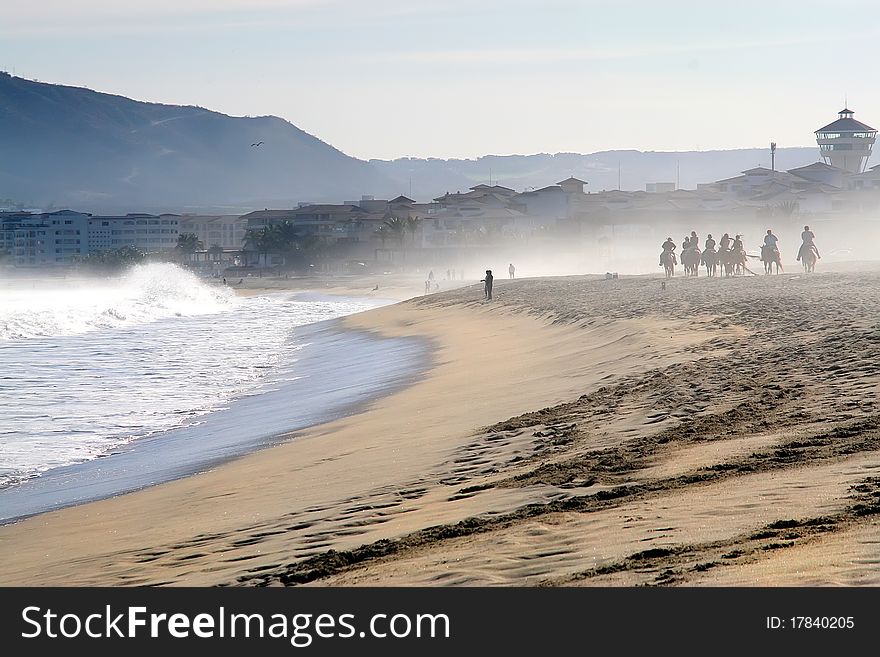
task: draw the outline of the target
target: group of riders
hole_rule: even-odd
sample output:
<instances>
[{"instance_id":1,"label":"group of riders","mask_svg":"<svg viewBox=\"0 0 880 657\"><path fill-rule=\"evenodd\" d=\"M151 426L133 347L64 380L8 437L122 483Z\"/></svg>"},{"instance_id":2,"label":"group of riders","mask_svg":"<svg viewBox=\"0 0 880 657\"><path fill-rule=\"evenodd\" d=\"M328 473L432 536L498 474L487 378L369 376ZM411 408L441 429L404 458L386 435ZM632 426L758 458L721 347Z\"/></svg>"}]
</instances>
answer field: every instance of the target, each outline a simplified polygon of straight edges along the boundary
<instances>
[{"instance_id":1,"label":"group of riders","mask_svg":"<svg viewBox=\"0 0 880 657\"><path fill-rule=\"evenodd\" d=\"M702 251L696 231L692 231L690 235L685 237L681 246L680 259L686 274L697 276L701 265L705 266L709 276L716 275L719 264L726 275L735 275L750 271L747 266L747 254L740 234L732 238L726 232L717 243L711 234L707 236ZM777 236L768 228L761 249L761 260L765 265L765 273L771 273L775 263L777 274L782 268ZM805 270L812 271L816 261L821 257L814 242L815 236L809 226L805 226L801 235L802 243L799 249L797 259L803 262ZM660 265L666 268L667 277L674 275L674 266L679 263L675 252L677 246L670 236L661 246Z\"/></svg>"}]
</instances>

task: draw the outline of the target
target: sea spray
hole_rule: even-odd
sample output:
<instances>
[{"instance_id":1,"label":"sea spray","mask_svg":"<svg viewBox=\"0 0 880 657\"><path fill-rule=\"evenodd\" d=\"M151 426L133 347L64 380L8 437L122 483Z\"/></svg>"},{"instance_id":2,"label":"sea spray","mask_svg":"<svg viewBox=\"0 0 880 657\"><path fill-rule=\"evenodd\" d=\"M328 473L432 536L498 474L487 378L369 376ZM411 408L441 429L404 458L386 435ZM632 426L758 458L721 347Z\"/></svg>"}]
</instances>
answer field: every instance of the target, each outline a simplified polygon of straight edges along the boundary
<instances>
[{"instance_id":1,"label":"sea spray","mask_svg":"<svg viewBox=\"0 0 880 657\"><path fill-rule=\"evenodd\" d=\"M215 313L227 310L238 301L231 289L205 283L192 273L170 263L152 263L136 266L121 276L112 278L71 281L32 281L0 288L0 341L38 337L72 335L154 321L174 316L189 316Z\"/></svg>"},{"instance_id":2,"label":"sea spray","mask_svg":"<svg viewBox=\"0 0 880 657\"><path fill-rule=\"evenodd\" d=\"M294 364L303 345L296 329L300 326L363 310L376 304L372 300L318 299L301 300L291 292L241 298L221 285L212 285L173 265L150 264L111 280L45 282L32 288L0 289L0 325L7 333L0 341L0 489L51 469L104 456L133 441L204 421L202 416L222 410L237 399L256 396L284 382L288 374L280 366Z\"/></svg>"}]
</instances>

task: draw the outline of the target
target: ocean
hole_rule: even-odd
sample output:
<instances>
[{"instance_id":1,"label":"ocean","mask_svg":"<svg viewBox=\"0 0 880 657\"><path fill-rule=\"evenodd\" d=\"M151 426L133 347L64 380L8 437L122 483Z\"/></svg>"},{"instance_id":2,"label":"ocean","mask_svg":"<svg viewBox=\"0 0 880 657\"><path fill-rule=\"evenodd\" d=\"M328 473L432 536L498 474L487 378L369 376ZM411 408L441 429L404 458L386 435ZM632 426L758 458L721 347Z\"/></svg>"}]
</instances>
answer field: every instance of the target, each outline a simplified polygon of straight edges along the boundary
<instances>
[{"instance_id":1,"label":"ocean","mask_svg":"<svg viewBox=\"0 0 880 657\"><path fill-rule=\"evenodd\" d=\"M218 463L279 441L284 434L350 413L374 398L411 381L426 367L428 346L417 340L383 338L343 328L337 318L391 302L376 299L331 297L290 292L241 297L228 288L206 282L173 264L148 264L113 279L11 281L0 286L0 522L137 489L213 467Z\"/></svg>"}]
</instances>

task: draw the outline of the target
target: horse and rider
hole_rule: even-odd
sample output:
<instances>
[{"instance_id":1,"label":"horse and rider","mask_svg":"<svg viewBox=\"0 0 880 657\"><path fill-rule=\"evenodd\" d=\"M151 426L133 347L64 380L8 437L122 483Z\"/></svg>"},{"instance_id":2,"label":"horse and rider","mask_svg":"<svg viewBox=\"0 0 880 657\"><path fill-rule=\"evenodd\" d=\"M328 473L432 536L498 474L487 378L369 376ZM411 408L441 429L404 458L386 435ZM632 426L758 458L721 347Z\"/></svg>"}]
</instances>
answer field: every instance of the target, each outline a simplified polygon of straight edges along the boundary
<instances>
[{"instance_id":1,"label":"horse and rider","mask_svg":"<svg viewBox=\"0 0 880 657\"><path fill-rule=\"evenodd\" d=\"M773 234L771 229L768 229L764 238L764 242L761 248L761 261L764 262L765 270L765 274L771 274L774 263L776 266L776 274L782 270L781 257L778 247L778 240L777 236Z\"/></svg>"},{"instance_id":2,"label":"horse and rider","mask_svg":"<svg viewBox=\"0 0 880 657\"><path fill-rule=\"evenodd\" d=\"M701 256L701 264L705 266L707 271L707 276L715 276L717 272L717 265L719 260L718 253L715 248L716 246L716 242L710 233L704 243L704 249Z\"/></svg>"},{"instance_id":3,"label":"horse and rider","mask_svg":"<svg viewBox=\"0 0 880 657\"><path fill-rule=\"evenodd\" d=\"M699 239L695 231L692 231L690 236L684 238L683 249L680 257L685 270L686 275L698 276L699 272L699 267L701 263L701 253L699 245Z\"/></svg>"},{"instance_id":4,"label":"horse and rider","mask_svg":"<svg viewBox=\"0 0 880 657\"><path fill-rule=\"evenodd\" d=\"M699 239L695 231L691 231L691 235L684 237L680 259L687 275L698 275L699 265L704 265L709 276L716 276L717 266L721 265L726 276L747 273L755 274L747 268L747 258L752 256L747 255L741 235L737 233L733 239L725 232L717 243L710 233L706 238L703 251L700 250ZM765 264L765 274L772 273L774 263L777 274L783 270L777 237L771 229L767 229L761 248L761 261ZM802 262L806 272L814 271L816 261L821 257L814 241L815 235L809 226L805 226L801 235L802 243L799 249L797 259ZM674 276L674 266L679 263L675 253L677 246L669 236L661 247L660 265L665 267L667 277Z\"/></svg>"},{"instance_id":5,"label":"horse and rider","mask_svg":"<svg viewBox=\"0 0 880 657\"><path fill-rule=\"evenodd\" d=\"M807 272L814 272L816 261L821 258L814 242L815 235L809 226L804 226L804 230L801 234L802 243L799 249L797 259L803 263L804 270Z\"/></svg>"},{"instance_id":6,"label":"horse and rider","mask_svg":"<svg viewBox=\"0 0 880 657\"><path fill-rule=\"evenodd\" d=\"M674 268L677 263L677 259L675 253L676 245L670 236L661 246L660 265L664 267L667 278L674 276Z\"/></svg>"}]
</instances>

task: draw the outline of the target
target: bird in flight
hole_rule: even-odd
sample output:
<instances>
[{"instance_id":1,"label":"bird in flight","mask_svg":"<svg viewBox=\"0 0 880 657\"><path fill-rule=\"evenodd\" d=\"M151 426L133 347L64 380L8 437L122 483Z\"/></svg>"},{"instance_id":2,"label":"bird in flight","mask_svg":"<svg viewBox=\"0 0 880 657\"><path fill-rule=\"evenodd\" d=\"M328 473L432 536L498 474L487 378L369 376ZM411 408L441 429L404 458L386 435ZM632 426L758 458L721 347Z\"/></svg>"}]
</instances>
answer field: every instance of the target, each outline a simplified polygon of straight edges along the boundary
<instances>
[{"instance_id":1,"label":"bird in flight","mask_svg":"<svg viewBox=\"0 0 880 657\"><path fill-rule=\"evenodd\" d=\"M263 141L259 141L259 142L251 144L251 147L256 147L260 146L264 143Z\"/></svg>"}]
</instances>

